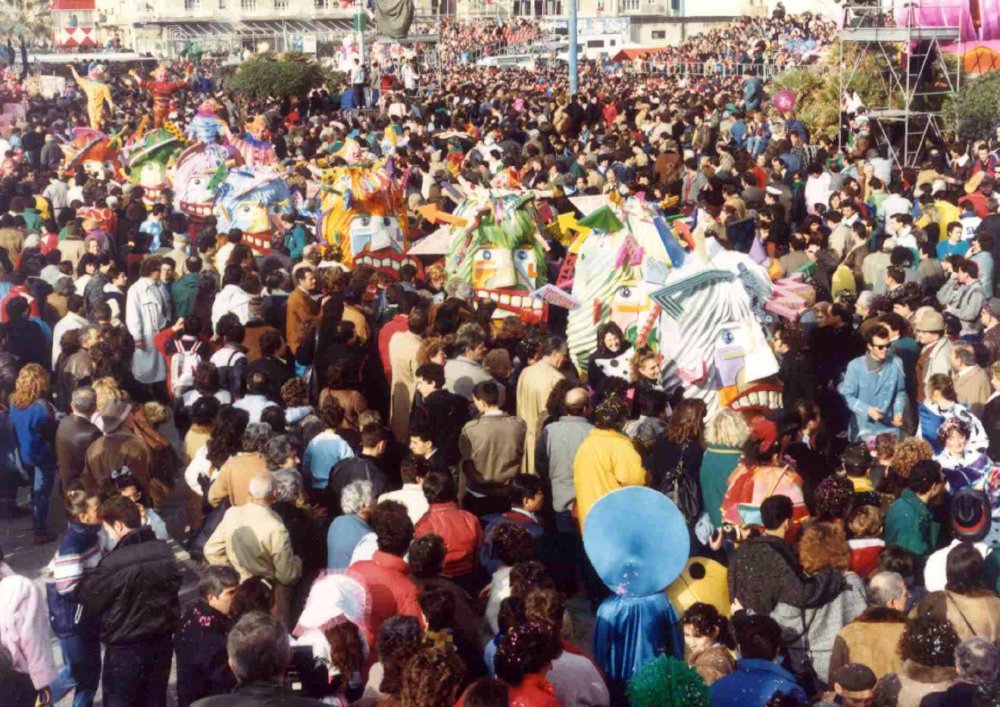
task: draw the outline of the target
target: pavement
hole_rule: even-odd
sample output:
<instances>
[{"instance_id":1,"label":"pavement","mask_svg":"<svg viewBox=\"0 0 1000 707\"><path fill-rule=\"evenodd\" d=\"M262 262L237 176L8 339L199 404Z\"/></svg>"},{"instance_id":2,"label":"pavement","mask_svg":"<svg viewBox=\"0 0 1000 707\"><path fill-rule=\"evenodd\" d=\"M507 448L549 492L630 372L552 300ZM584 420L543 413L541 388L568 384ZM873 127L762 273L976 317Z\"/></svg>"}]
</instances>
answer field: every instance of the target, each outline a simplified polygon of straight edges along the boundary
<instances>
[{"instance_id":1,"label":"pavement","mask_svg":"<svg viewBox=\"0 0 1000 707\"><path fill-rule=\"evenodd\" d=\"M16 572L33 580L44 593L48 573L47 567L58 549L58 540L41 546L33 545L32 520L30 516L11 521L0 521L0 544L6 561ZM196 596L198 582L197 565L176 540L184 538L184 504L181 490L178 486L160 510L171 536L170 543L182 571L182 586L179 593L182 607ZM50 509L50 529L61 537L66 525L65 513L59 500L58 488L53 491ZM175 695L176 675L172 668L167 707L176 707ZM58 642L53 638L53 654L58 665L62 667L62 656ZM56 704L60 707L70 707L72 703L72 693ZM28 493L24 488L19 499L22 506L28 506ZM94 704L100 706L102 702L99 690Z\"/></svg>"},{"instance_id":2,"label":"pavement","mask_svg":"<svg viewBox=\"0 0 1000 707\"><path fill-rule=\"evenodd\" d=\"M6 561L16 572L33 580L44 593L48 567L58 547L58 540L41 546L34 546L33 540L31 516L11 521L0 521L0 544ZM169 541L182 571L182 586L180 592L180 603L182 607L195 598L197 592L198 566L178 542L184 538L185 518L182 482L173 491L160 510L171 537ZM572 627L571 641L589 654L593 635L594 615L586 598L581 592L566 601ZM66 527L65 513L59 500L59 491L57 487L53 492L50 508L50 529L61 537ZM175 707L176 672L172 666L168 695L167 707ZM58 642L53 638L53 653L58 665L62 667L62 656ZM58 707L71 707L72 693L57 703ZM19 500L21 506L28 506L28 492L23 488ZM94 704L99 707L103 704L99 690Z\"/></svg>"}]
</instances>

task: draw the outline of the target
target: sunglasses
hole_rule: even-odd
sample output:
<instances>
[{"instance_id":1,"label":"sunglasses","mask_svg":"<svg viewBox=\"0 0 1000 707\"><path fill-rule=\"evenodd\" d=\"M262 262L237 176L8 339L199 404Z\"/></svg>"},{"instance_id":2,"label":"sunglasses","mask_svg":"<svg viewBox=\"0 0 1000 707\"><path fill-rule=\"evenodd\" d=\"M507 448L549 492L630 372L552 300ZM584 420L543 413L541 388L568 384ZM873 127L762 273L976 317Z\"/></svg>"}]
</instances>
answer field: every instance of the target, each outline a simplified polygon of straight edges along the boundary
<instances>
[{"instance_id":1,"label":"sunglasses","mask_svg":"<svg viewBox=\"0 0 1000 707\"><path fill-rule=\"evenodd\" d=\"M888 344L884 344L880 345L874 344L870 344L869 346L874 349L879 350L886 350L891 346Z\"/></svg>"}]
</instances>

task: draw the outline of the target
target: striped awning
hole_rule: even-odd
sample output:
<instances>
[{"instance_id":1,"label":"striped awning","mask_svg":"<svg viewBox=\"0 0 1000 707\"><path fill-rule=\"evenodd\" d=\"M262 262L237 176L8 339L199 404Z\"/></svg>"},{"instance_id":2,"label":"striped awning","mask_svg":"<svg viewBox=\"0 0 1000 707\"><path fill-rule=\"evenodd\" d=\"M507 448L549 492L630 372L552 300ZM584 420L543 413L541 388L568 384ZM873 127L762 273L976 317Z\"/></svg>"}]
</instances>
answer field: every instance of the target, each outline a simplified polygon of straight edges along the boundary
<instances>
[{"instance_id":1,"label":"striped awning","mask_svg":"<svg viewBox=\"0 0 1000 707\"><path fill-rule=\"evenodd\" d=\"M189 40L230 37L247 38L263 38L287 35L300 35L305 34L342 36L352 31L351 19L294 19L292 20L255 20L236 23L230 22L204 22L200 21L176 22L166 25L166 33L169 39Z\"/></svg>"}]
</instances>

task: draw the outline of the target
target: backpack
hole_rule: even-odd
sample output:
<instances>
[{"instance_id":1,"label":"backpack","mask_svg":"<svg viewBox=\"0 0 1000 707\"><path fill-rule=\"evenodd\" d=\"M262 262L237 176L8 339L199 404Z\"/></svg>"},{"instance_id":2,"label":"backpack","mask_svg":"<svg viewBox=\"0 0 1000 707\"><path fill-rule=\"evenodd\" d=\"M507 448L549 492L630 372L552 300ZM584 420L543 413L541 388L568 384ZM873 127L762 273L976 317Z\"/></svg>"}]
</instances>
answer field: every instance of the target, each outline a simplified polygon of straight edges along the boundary
<instances>
[{"instance_id":1,"label":"backpack","mask_svg":"<svg viewBox=\"0 0 1000 707\"><path fill-rule=\"evenodd\" d=\"M194 386L193 376L196 368L202 359L200 351L202 345L202 341L195 341L190 349L186 349L181 341L174 342L178 351L171 357L170 368L171 393L175 398Z\"/></svg>"}]
</instances>

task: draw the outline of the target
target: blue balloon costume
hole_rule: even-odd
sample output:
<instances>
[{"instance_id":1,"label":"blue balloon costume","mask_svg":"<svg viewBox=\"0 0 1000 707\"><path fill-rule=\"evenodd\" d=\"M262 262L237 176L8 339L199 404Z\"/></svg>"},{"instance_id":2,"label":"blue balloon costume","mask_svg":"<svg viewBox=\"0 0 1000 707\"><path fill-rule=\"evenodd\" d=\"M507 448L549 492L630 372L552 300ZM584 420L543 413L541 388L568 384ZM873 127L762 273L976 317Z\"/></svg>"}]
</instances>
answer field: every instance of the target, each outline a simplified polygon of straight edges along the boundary
<instances>
[{"instance_id":1,"label":"blue balloon costume","mask_svg":"<svg viewBox=\"0 0 1000 707\"><path fill-rule=\"evenodd\" d=\"M661 493L644 487L626 487L604 496L592 508L587 516L583 532L584 548L597 574L614 594L603 601L597 612L594 636L593 657L610 682L613 695L622 696L628 681L645 662L665 653L683 660L684 645L679 616L667 598L665 590L684 570L690 551L688 530L683 516L674 503Z\"/></svg>"}]
</instances>

